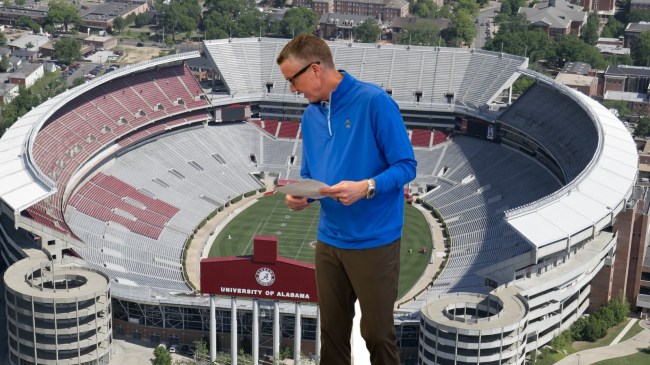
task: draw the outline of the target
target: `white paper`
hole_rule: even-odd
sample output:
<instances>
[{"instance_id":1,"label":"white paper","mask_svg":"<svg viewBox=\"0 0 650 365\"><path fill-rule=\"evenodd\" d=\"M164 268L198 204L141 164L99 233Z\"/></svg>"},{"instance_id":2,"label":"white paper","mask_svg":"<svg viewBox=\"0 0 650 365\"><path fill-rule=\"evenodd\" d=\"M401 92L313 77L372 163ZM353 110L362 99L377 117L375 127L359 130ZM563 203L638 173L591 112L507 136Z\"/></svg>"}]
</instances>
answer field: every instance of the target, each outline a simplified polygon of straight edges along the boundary
<instances>
[{"instance_id":1,"label":"white paper","mask_svg":"<svg viewBox=\"0 0 650 365\"><path fill-rule=\"evenodd\" d=\"M324 187L328 187L328 185L322 182L315 180L309 179L305 179L300 181L282 186L277 188L276 191L286 194L296 196L306 197L314 199L320 199L324 197L324 196L320 194L319 189Z\"/></svg>"}]
</instances>

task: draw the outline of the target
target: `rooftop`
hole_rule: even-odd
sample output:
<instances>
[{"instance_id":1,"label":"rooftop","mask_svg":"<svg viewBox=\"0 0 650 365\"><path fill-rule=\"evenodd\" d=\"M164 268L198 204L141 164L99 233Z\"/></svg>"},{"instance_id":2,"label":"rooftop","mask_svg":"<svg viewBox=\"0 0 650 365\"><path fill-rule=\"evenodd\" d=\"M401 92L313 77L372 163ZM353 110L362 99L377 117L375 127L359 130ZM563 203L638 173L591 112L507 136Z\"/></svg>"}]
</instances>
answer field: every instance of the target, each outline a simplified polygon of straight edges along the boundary
<instances>
[{"instance_id":1,"label":"rooftop","mask_svg":"<svg viewBox=\"0 0 650 365\"><path fill-rule=\"evenodd\" d=\"M593 83L596 78L592 76L588 76L579 74L559 72L555 79L555 80L559 82L568 86L589 86Z\"/></svg>"},{"instance_id":2,"label":"rooftop","mask_svg":"<svg viewBox=\"0 0 650 365\"><path fill-rule=\"evenodd\" d=\"M563 71L576 74L586 75L591 68L591 65L586 63L580 62L569 62L565 64Z\"/></svg>"},{"instance_id":3,"label":"rooftop","mask_svg":"<svg viewBox=\"0 0 650 365\"><path fill-rule=\"evenodd\" d=\"M636 23L629 23L625 29L626 32L640 32L648 30L650 30L650 22L640 22Z\"/></svg>"},{"instance_id":4,"label":"rooftop","mask_svg":"<svg viewBox=\"0 0 650 365\"><path fill-rule=\"evenodd\" d=\"M633 66L625 65L610 65L605 72L606 76L614 75L625 76L650 76L650 67Z\"/></svg>"},{"instance_id":5,"label":"rooftop","mask_svg":"<svg viewBox=\"0 0 650 365\"><path fill-rule=\"evenodd\" d=\"M615 91L607 90L604 95L604 100L619 100L631 102L646 103L648 102L648 95L646 94L633 92Z\"/></svg>"}]
</instances>

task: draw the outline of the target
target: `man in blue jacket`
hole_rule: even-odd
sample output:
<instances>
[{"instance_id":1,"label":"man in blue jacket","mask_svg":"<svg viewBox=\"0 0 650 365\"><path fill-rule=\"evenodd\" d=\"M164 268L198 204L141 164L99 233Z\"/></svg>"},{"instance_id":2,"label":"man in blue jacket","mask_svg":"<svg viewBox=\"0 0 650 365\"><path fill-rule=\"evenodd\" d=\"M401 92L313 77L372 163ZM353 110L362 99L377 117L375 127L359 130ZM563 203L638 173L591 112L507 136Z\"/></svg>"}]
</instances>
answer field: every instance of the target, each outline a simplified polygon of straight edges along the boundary
<instances>
[{"instance_id":1,"label":"man in blue jacket","mask_svg":"<svg viewBox=\"0 0 650 365\"><path fill-rule=\"evenodd\" d=\"M303 150L301 176L321 181L330 186L319 191L322 195L315 256L316 276L321 314L322 345L320 363L324 365L345 365L351 362L350 341L355 302L358 298L362 314L361 333L367 345L373 365L399 365L399 357L393 319L393 308L398 288L400 252L404 204L403 186L415 177L416 163L404 124L397 105L383 89L375 85L359 81L344 71L336 71L329 45L314 35L300 35L289 42L277 57L277 62L292 91L302 93L309 102L302 119ZM313 201L304 197L287 195L285 200L289 209L298 211L305 208Z\"/></svg>"}]
</instances>

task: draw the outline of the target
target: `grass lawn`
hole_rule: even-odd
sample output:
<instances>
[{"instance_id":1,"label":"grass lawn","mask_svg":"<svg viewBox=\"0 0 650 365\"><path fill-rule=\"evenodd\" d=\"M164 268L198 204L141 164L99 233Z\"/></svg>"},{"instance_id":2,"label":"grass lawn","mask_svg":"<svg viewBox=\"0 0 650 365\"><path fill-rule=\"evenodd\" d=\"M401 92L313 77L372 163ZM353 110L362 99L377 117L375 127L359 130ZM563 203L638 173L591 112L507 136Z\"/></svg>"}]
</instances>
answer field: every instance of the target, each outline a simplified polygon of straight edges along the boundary
<instances>
[{"instance_id":1,"label":"grass lawn","mask_svg":"<svg viewBox=\"0 0 650 365\"><path fill-rule=\"evenodd\" d=\"M573 348L578 351L604 346L608 346L614 339L625 327L629 321L628 319L617 325L608 329L606 336L594 342L587 342L581 341L573 343Z\"/></svg>"},{"instance_id":2,"label":"grass lawn","mask_svg":"<svg viewBox=\"0 0 650 365\"><path fill-rule=\"evenodd\" d=\"M208 257L238 256L253 254L253 237L258 236L277 236L279 241L279 255L287 258L310 263L314 263L314 252L320 205L317 201L308 208L298 212L289 211L284 202L284 194L276 194L262 198L245 210L241 212L230 222L224 227L213 243ZM428 262L432 239L429 226L425 218L419 210L406 204L405 209L405 223L401 246L400 280L398 298L410 289L420 277ZM422 247L427 247L427 255L416 253ZM409 253L409 249L413 249L413 253Z\"/></svg>"},{"instance_id":3,"label":"grass lawn","mask_svg":"<svg viewBox=\"0 0 650 365\"><path fill-rule=\"evenodd\" d=\"M650 348L646 348L646 349L639 353L623 357L612 359L605 360L593 363L599 365L645 365L650 363Z\"/></svg>"},{"instance_id":4,"label":"grass lawn","mask_svg":"<svg viewBox=\"0 0 650 365\"><path fill-rule=\"evenodd\" d=\"M559 361L563 358L568 356L560 352L554 352L547 348L542 350L540 354L538 355L536 361L533 363L536 365L550 365L554 364ZM571 349L568 354L575 352ZM533 362L531 361L526 364L532 364Z\"/></svg>"}]
</instances>

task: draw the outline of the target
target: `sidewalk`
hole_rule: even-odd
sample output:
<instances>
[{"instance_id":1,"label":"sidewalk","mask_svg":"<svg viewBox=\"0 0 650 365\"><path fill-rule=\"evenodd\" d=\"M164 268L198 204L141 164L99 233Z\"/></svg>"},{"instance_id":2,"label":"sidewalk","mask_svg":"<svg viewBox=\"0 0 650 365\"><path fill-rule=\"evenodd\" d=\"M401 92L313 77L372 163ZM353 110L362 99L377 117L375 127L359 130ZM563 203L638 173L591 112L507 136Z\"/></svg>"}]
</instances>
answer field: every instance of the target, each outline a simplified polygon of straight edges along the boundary
<instances>
[{"instance_id":1,"label":"sidewalk","mask_svg":"<svg viewBox=\"0 0 650 365\"><path fill-rule=\"evenodd\" d=\"M410 290L395 302L396 309L400 305L412 300L417 294L430 285L433 277L440 267L445 254L444 239L440 222L434 218L430 211L427 210L418 204L414 204L413 206L420 210L429 224L433 240L433 249L431 253L433 260L428 263L420 278L413 286Z\"/></svg>"},{"instance_id":2,"label":"sidewalk","mask_svg":"<svg viewBox=\"0 0 650 365\"><path fill-rule=\"evenodd\" d=\"M631 355L650 347L650 321L642 321L642 325L645 329L633 337L625 341L612 345L581 351L567 356L555 364L559 365L581 365L592 364L603 360Z\"/></svg>"}]
</instances>

